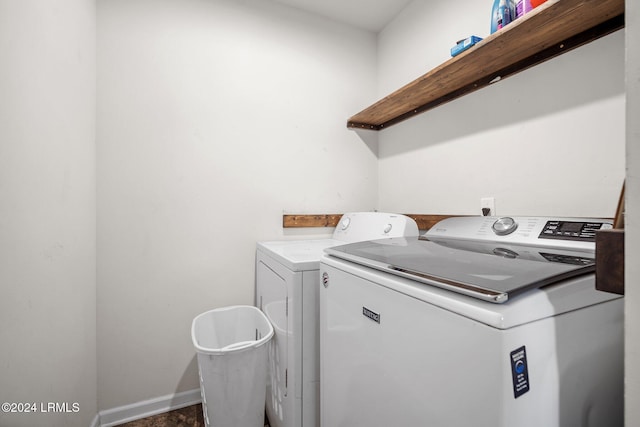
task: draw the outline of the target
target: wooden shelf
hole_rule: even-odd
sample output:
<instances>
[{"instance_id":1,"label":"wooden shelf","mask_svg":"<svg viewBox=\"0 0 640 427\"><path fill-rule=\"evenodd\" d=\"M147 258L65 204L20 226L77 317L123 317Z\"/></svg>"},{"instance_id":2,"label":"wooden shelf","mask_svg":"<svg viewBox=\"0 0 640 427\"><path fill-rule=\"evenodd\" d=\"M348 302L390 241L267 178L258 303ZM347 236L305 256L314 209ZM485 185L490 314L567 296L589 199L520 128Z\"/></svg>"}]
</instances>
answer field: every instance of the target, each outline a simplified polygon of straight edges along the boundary
<instances>
[{"instance_id":1,"label":"wooden shelf","mask_svg":"<svg viewBox=\"0 0 640 427\"><path fill-rule=\"evenodd\" d=\"M343 214L285 214L283 217L283 228L299 228L322 227L336 227ZM421 230L427 230L440 221L446 218L461 215L443 215L421 214L404 214L407 216L415 220L420 231Z\"/></svg>"},{"instance_id":2,"label":"wooden shelf","mask_svg":"<svg viewBox=\"0 0 640 427\"><path fill-rule=\"evenodd\" d=\"M517 73L624 27L624 0L548 0L547 2L483 40L468 50L449 60L350 118L347 124L349 128L380 130Z\"/></svg>"}]
</instances>

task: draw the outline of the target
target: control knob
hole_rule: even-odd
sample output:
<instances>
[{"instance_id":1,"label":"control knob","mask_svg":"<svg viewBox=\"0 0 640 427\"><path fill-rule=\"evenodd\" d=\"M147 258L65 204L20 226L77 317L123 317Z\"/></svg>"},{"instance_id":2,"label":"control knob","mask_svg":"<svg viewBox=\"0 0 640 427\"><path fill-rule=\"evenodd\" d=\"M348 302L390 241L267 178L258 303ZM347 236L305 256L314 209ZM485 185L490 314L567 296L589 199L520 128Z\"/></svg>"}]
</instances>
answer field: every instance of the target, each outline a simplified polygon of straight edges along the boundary
<instances>
[{"instance_id":1,"label":"control knob","mask_svg":"<svg viewBox=\"0 0 640 427\"><path fill-rule=\"evenodd\" d=\"M341 224L341 230L345 230L349 227L351 220L349 217L346 217L342 219Z\"/></svg>"},{"instance_id":2,"label":"control knob","mask_svg":"<svg viewBox=\"0 0 640 427\"><path fill-rule=\"evenodd\" d=\"M493 223L492 228L495 234L501 236L510 234L517 229L518 225L514 219L510 217L502 217L497 220Z\"/></svg>"}]
</instances>

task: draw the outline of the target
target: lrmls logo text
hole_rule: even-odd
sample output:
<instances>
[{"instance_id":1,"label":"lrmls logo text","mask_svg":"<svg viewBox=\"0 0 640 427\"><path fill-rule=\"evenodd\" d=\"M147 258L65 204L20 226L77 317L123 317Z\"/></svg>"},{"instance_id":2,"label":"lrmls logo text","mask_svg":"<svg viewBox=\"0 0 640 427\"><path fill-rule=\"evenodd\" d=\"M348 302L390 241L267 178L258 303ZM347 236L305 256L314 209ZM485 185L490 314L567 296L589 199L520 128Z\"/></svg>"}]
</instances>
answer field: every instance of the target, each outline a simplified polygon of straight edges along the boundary
<instances>
[{"instance_id":1,"label":"lrmls logo text","mask_svg":"<svg viewBox=\"0 0 640 427\"><path fill-rule=\"evenodd\" d=\"M80 410L80 405L76 402L72 403L66 402L40 402L40 412L45 413L78 413Z\"/></svg>"}]
</instances>

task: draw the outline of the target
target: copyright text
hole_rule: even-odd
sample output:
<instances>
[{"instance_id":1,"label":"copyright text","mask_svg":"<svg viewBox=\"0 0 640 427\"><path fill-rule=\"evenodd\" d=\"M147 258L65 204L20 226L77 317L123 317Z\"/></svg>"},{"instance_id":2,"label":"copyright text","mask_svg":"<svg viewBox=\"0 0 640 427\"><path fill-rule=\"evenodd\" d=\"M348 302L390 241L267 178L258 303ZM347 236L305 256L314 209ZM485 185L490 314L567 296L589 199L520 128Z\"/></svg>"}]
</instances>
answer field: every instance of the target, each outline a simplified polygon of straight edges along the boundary
<instances>
[{"instance_id":1,"label":"copyright text","mask_svg":"<svg viewBox=\"0 0 640 427\"><path fill-rule=\"evenodd\" d=\"M78 402L4 402L1 406L1 412L6 413L78 413L80 410L80 406Z\"/></svg>"}]
</instances>

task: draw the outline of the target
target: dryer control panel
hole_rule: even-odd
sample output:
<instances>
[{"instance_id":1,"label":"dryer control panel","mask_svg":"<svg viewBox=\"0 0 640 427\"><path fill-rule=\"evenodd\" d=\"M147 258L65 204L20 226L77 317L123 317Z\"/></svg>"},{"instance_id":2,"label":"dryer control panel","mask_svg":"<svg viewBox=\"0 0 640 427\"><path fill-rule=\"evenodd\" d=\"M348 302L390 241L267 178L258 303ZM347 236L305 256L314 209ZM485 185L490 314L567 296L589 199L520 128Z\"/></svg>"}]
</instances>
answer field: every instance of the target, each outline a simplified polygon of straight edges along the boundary
<instances>
[{"instance_id":1,"label":"dryer control panel","mask_svg":"<svg viewBox=\"0 0 640 427\"><path fill-rule=\"evenodd\" d=\"M352 213L344 213L334 231L332 238L339 241L346 242L352 242L385 238L390 237L403 237L419 236L419 231L416 222L411 218L407 216L399 214L378 212L356 212Z\"/></svg>"}]
</instances>

